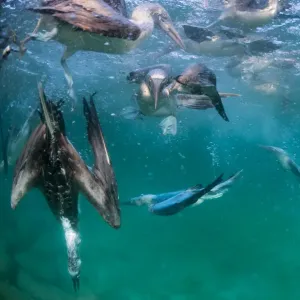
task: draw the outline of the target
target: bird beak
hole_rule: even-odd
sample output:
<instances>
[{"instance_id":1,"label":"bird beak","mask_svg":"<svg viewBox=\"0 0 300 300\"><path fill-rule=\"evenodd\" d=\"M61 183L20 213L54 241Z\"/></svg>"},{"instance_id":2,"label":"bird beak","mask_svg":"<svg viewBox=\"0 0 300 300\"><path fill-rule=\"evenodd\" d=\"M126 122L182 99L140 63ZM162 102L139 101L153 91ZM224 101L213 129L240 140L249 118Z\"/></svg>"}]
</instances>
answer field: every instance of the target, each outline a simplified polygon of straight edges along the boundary
<instances>
[{"instance_id":1,"label":"bird beak","mask_svg":"<svg viewBox=\"0 0 300 300\"><path fill-rule=\"evenodd\" d=\"M164 21L166 22L160 22L159 24L162 30L163 30L167 33L169 37L175 41L180 47L180 48L185 49L185 46L179 34L176 30L171 22L172 21L168 22Z\"/></svg>"},{"instance_id":2,"label":"bird beak","mask_svg":"<svg viewBox=\"0 0 300 300\"><path fill-rule=\"evenodd\" d=\"M161 79L153 78L152 81L152 85L151 92L152 96L154 99L154 107L156 111L158 103L159 95L161 88L163 80Z\"/></svg>"}]
</instances>

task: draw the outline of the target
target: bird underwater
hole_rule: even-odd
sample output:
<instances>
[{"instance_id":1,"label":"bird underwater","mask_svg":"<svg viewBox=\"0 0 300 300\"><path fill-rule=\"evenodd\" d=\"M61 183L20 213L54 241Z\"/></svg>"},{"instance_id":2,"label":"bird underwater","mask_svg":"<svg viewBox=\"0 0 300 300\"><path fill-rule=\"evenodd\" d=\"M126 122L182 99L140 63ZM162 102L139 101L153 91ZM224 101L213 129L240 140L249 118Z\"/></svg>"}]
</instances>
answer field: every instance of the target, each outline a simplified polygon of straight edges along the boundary
<instances>
[{"instance_id":1,"label":"bird underwater","mask_svg":"<svg viewBox=\"0 0 300 300\"><path fill-rule=\"evenodd\" d=\"M134 10L130 19L127 18L126 6L124 1L82 0L45 0L40 7L29 7L31 11L37 12L42 14L34 31L26 38L20 42L20 50L23 54L26 51L25 44L32 39L46 42L50 40L55 40L64 45L65 49L62 57L61 62L68 85L69 89L69 94L76 103L77 99L73 86L73 80L69 69L66 60L78 51L89 51L106 53L111 54L122 54L128 52L137 47L140 43L151 35L153 30L156 25L160 27L172 39L181 47L184 48L181 38L175 28L167 11L159 3L147 3L137 6ZM45 33L40 32L45 29Z\"/></svg>"},{"instance_id":2,"label":"bird underwater","mask_svg":"<svg viewBox=\"0 0 300 300\"><path fill-rule=\"evenodd\" d=\"M139 89L133 98L133 102L138 108L132 106L124 108L120 115L128 119L139 119L145 116L160 117L165 117L160 124L164 134L168 134L177 135L177 123L176 114L179 108L184 108L202 110L215 107L223 119L229 121L222 103L221 98L236 97L240 96L239 94L229 93L219 93L216 89L216 75L208 68L203 64L191 64L179 75L172 74L172 66L167 64L155 65L135 70L131 72L127 75L127 80L131 83L139 84Z\"/></svg>"},{"instance_id":3,"label":"bird underwater","mask_svg":"<svg viewBox=\"0 0 300 300\"><path fill-rule=\"evenodd\" d=\"M293 173L295 176L300 177L300 166L296 164L296 163L289 155L286 151L281 148L272 146L260 145L259 146L259 147L268 151L274 154L281 166L285 171L289 171Z\"/></svg>"},{"instance_id":4,"label":"bird underwater","mask_svg":"<svg viewBox=\"0 0 300 300\"><path fill-rule=\"evenodd\" d=\"M64 119L61 109L63 101L55 102L46 99L42 86L39 83L39 93L41 108L41 122L32 133L16 163L11 194L11 206L14 210L19 202L31 188L38 188L44 194L50 209L62 226L65 234L68 257L68 268L75 290L79 290L79 283L81 262L78 250L80 242L78 223L78 195L80 191L96 209L107 223L114 228L120 228L120 211L118 201L118 195L117 184L98 119L93 97L91 95L89 103L84 97L83 101L84 113L87 123L88 139L93 149L95 160L94 169L90 170L67 138Z\"/></svg>"},{"instance_id":5,"label":"bird underwater","mask_svg":"<svg viewBox=\"0 0 300 300\"><path fill-rule=\"evenodd\" d=\"M0 160L0 175L3 181L3 202L10 205L3 205L3 228L0 245L0 299L44 299L35 288L30 291L28 282L22 282L27 272L37 287L45 287L47 299L69 299L64 283L65 276L77 299L164 298L184 298L195 292L194 298L231 298L262 299L253 279L269 283L272 278L263 278L270 268L269 257L265 266L263 257L273 249L272 235L277 246L287 245L287 233L280 241L274 228L263 246L265 220L280 219L273 213L282 203L261 205L265 197L262 180L263 172L273 172L261 149L272 154L283 169L300 179L300 166L284 149L263 144L267 141L281 140L284 145L298 141L298 82L300 71L297 29L299 16L290 14L289 7L298 6L287 0L223 0L221 8L209 1L190 3L185 1L165 2L113 0L43 0L39 3L15 0L0 2ZM35 260L42 264L36 273L22 265L28 254L40 256L35 243L24 252L23 240L36 233L30 228L39 227L44 235L47 227L35 220L46 216L49 210L37 212L28 232L19 231L26 222L25 215L39 206L36 201L24 205L25 211L13 212L33 189L38 189L63 232L65 251L56 256L66 256L67 272L58 275L55 269L53 241L47 245L47 255ZM80 221L79 196L88 201L108 226L106 232L97 232L88 218ZM298 256L280 248L274 257L274 268L292 272L300 261ZM225 196L233 200L229 209L217 200L204 218L189 208L205 209L207 201ZM257 183L257 190L245 180L241 181L242 191L228 193L243 175L251 177L251 172ZM87 150L73 146L71 139L76 145L87 139L93 155L93 167L88 166L83 157L89 156ZM294 112L283 112L276 96L286 99L296 107ZM277 291L275 278L271 294L263 293L263 298L272 299L278 295L289 295L292 285L283 293ZM281 222L288 222L293 214L293 206L282 212ZM76 89L71 70L84 72ZM259 277L253 275L252 261L259 261L265 268L256 271ZM185 184L199 177L199 172L209 184ZM133 196L146 191L165 191L172 184L171 192ZM47 96L41 83L35 84L47 77L50 82ZM267 93L275 111L265 106L262 100ZM227 167L238 171L225 179L223 173ZM149 209L146 217L137 209L132 206L145 206ZM247 199L250 211L238 202L241 197ZM88 245L81 253L81 241L93 241L92 246ZM162 135L150 128L158 120ZM209 6L219 13L213 20L209 14ZM66 79L66 91L60 87L60 75ZM70 70L67 61L77 53L79 57L74 60ZM296 190L291 184L286 187L280 177L282 189ZM17 255L11 251L16 243L21 250ZM89 62L77 52L89 52ZM295 225L281 223L282 231ZM155 265L153 274L144 262ZM112 229L120 229L115 242ZM229 280L213 276L224 275L227 270ZM291 266L286 267L286 257L291 257ZM298 225L291 244L294 249ZM86 224L89 237L79 224ZM243 283L243 292L238 286L237 279ZM47 45L33 41L57 42ZM137 276L142 278L141 289L138 285ZM253 223L254 215L256 224L245 224L243 219ZM236 235L232 234L230 228L238 228ZM98 97L89 90L101 91ZM233 269L240 272L229 277ZM241 255L234 265L235 254ZM262 207L267 210L268 216L261 212ZM60 59L61 69L54 63ZM283 269L278 262L282 255ZM10 197L6 196L8 181ZM272 192L278 187L272 182ZM109 124L110 130L106 131L105 122ZM211 265L211 270L205 270L206 265ZM158 279L148 286L143 284ZM54 275L49 274L53 264ZM216 282L221 282L219 292ZM156 28L162 31L156 36ZM252 141L259 138L260 144ZM38 93L38 104L34 99ZM255 143L254 151L249 147ZM106 143L112 135L112 142ZM253 239L257 245L254 250Z\"/></svg>"}]
</instances>

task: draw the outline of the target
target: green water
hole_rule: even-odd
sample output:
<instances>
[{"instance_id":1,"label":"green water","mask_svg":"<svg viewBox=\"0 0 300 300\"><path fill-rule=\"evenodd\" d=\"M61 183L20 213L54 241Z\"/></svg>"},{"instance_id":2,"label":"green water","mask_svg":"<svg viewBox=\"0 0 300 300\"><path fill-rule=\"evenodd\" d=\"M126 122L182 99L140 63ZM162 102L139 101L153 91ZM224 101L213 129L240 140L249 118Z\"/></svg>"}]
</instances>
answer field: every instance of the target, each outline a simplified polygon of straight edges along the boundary
<instances>
[{"instance_id":1,"label":"green water","mask_svg":"<svg viewBox=\"0 0 300 300\"><path fill-rule=\"evenodd\" d=\"M121 207L122 226L117 231L107 225L84 197L80 195L80 231L82 244L80 250L82 262L80 291L75 294L67 269L67 257L62 229L51 213L41 193L35 189L26 195L14 212L10 207L10 194L14 169L10 166L8 176L0 175L0 300L120 300L156 299L161 300L293 300L300 299L300 224L299 183L296 177L282 169L271 154L259 148L258 143L283 147L299 162L299 130L297 77L290 79L289 108L283 111L280 96L266 96L253 90L240 80L231 78L223 68L228 60L189 55L182 52L162 58L159 62L172 63L179 72L190 63L203 62L217 73L219 91L240 93L243 97L226 99L224 103L230 122L226 124L214 111L180 111L178 133L175 137L162 136L157 119L125 120L115 115L128 105L135 86L126 83L126 74L136 68L155 63L144 53L154 53L164 45L160 31L133 53L115 57L96 53L78 53L68 61L74 77L74 85L80 99L97 91L95 99L100 121L117 178L120 203L143 193L161 193L183 189L198 183L206 184L222 173L228 176L239 170L244 169L242 177L223 198L209 201L194 208L188 208L175 216L163 217L151 215L145 207ZM53 99L68 98L62 70L59 63L62 47L54 42L44 43L32 42L27 53L21 60L15 55L9 58L0 71L1 86L0 95L4 104L4 122L22 125L30 111L38 103L37 82L43 77L47 96ZM81 103L76 111L71 113L68 104L64 108L68 137L89 165L94 162L86 134L86 129ZM188 19L199 23L199 17L203 13L195 1L173 3L162 1L178 27ZM4 16L13 23L19 34L23 35L34 27L36 16L21 10L21 3L15 11L4 9ZM295 30L300 22L296 21L279 28L269 28L268 34L289 42L287 46L297 49L300 34ZM140 2L129 2L130 9Z\"/></svg>"}]
</instances>

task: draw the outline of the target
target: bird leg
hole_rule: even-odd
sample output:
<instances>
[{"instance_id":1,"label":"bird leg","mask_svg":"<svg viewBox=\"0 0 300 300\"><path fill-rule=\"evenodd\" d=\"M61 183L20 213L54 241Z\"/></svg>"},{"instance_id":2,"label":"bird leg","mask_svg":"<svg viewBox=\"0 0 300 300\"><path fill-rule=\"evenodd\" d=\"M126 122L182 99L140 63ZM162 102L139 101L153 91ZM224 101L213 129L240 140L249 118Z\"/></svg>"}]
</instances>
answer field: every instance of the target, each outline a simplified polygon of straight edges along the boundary
<instances>
[{"instance_id":1,"label":"bird leg","mask_svg":"<svg viewBox=\"0 0 300 300\"><path fill-rule=\"evenodd\" d=\"M34 32L29 35L31 39L37 40L39 41L46 42L52 39L57 35L58 31L57 26L50 31L48 31L44 33L38 32L34 33Z\"/></svg>"},{"instance_id":2,"label":"bird leg","mask_svg":"<svg viewBox=\"0 0 300 300\"><path fill-rule=\"evenodd\" d=\"M74 109L75 105L77 102L77 98L75 92L73 88L73 79L70 71L68 66L66 62L66 60L74 54L74 51L72 51L67 48L66 48L63 55L61 59L61 64L64 70L64 74L67 81L68 87L69 88L68 91L69 96L73 99L73 105L72 110Z\"/></svg>"},{"instance_id":3,"label":"bird leg","mask_svg":"<svg viewBox=\"0 0 300 300\"><path fill-rule=\"evenodd\" d=\"M25 44L31 40L35 39L37 40L44 41L48 41L50 36L51 36L52 39L57 33L57 28L53 28L53 29L51 32L51 34L47 32L48 33L43 34L38 32L40 28L44 23L44 19L42 16L38 21L38 22L35 28L32 33L27 35L27 37L23 40L21 41L19 45L21 54L24 54L26 51ZM56 29L56 33L55 31ZM48 36L48 40L47 38Z\"/></svg>"}]
</instances>

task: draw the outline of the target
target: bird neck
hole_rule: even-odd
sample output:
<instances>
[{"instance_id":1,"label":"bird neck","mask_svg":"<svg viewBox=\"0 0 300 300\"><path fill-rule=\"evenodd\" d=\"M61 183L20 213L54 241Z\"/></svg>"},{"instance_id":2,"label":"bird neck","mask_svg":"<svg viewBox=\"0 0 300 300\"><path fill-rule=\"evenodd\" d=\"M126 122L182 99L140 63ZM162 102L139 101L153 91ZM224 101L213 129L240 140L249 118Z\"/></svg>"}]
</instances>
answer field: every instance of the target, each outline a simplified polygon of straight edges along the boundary
<instances>
[{"instance_id":1,"label":"bird neck","mask_svg":"<svg viewBox=\"0 0 300 300\"><path fill-rule=\"evenodd\" d=\"M152 10L151 5L146 4L142 4L142 5L137 6L134 10L131 17L131 21L137 25L141 30L140 40L141 39L143 39L147 37L152 34L155 25L154 20L152 16Z\"/></svg>"}]
</instances>

